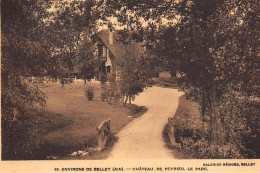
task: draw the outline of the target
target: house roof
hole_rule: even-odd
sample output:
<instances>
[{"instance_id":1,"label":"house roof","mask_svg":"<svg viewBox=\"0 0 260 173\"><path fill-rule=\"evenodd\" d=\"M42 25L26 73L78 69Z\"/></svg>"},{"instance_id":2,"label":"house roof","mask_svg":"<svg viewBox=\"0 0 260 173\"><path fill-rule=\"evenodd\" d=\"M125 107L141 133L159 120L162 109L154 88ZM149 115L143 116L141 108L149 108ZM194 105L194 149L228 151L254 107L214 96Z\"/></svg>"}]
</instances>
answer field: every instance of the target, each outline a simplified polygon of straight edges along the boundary
<instances>
[{"instance_id":1,"label":"house roof","mask_svg":"<svg viewBox=\"0 0 260 173\"><path fill-rule=\"evenodd\" d=\"M113 44L109 44L109 29L104 29L106 30L102 30L95 34L94 37L95 37L102 41L108 48L114 56L115 58L119 56L120 50L124 49L123 43L120 41L121 37L120 30L114 30L113 33ZM134 45L137 50L136 51L142 52L143 50L142 46L143 44L144 43L133 41L132 40L131 44L135 44Z\"/></svg>"}]
</instances>

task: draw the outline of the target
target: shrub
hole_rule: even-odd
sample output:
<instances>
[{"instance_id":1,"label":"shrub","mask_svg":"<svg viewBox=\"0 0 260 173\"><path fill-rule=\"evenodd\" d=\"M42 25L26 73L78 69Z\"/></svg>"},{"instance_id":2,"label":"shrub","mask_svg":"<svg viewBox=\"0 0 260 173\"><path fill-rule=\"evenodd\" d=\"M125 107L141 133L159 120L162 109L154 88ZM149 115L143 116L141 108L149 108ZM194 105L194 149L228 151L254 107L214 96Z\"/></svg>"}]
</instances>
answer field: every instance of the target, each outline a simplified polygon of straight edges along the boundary
<instances>
[{"instance_id":1,"label":"shrub","mask_svg":"<svg viewBox=\"0 0 260 173\"><path fill-rule=\"evenodd\" d=\"M183 148L186 150L187 150L192 153L194 157L202 159L239 159L244 158L241 154L240 150L236 145L229 143L222 145L221 146L210 142L210 141L204 138L201 139L196 141L190 138L181 138L181 140L183 144Z\"/></svg>"},{"instance_id":2,"label":"shrub","mask_svg":"<svg viewBox=\"0 0 260 173\"><path fill-rule=\"evenodd\" d=\"M259 134L259 126L258 122L260 112L259 99L253 99L253 97L249 97L240 92L229 92L223 96L219 108L219 114L221 118L227 141L231 145L238 147L239 154L234 155L236 156L240 155L246 158L259 158L260 156L258 144ZM233 154L234 154L238 151L234 151Z\"/></svg>"},{"instance_id":3,"label":"shrub","mask_svg":"<svg viewBox=\"0 0 260 173\"><path fill-rule=\"evenodd\" d=\"M112 73L106 76L108 77L106 78L108 82L103 81L103 83L101 80L101 91L102 89L101 96L101 100L110 103L112 102L117 103L121 101L122 96L119 85L116 81L116 79L115 74Z\"/></svg>"},{"instance_id":4,"label":"shrub","mask_svg":"<svg viewBox=\"0 0 260 173\"><path fill-rule=\"evenodd\" d=\"M107 82L107 75L104 73L103 72L100 76L100 80L101 84L103 84Z\"/></svg>"},{"instance_id":5,"label":"shrub","mask_svg":"<svg viewBox=\"0 0 260 173\"><path fill-rule=\"evenodd\" d=\"M65 85L66 84L70 84L74 81L73 80L72 78L61 78L60 81L62 89Z\"/></svg>"},{"instance_id":6,"label":"shrub","mask_svg":"<svg viewBox=\"0 0 260 173\"><path fill-rule=\"evenodd\" d=\"M117 84L115 83L110 83L108 84L102 84L101 87L102 90L101 95L101 100L104 101L108 102L109 103L113 102L117 103L121 101L121 94Z\"/></svg>"},{"instance_id":7,"label":"shrub","mask_svg":"<svg viewBox=\"0 0 260 173\"><path fill-rule=\"evenodd\" d=\"M94 96L94 90L92 86L91 86L87 87L87 89L85 91L85 95L89 101L93 100Z\"/></svg>"},{"instance_id":8,"label":"shrub","mask_svg":"<svg viewBox=\"0 0 260 173\"><path fill-rule=\"evenodd\" d=\"M223 95L220 100L219 107L215 113L217 115L219 124L217 128L219 133L219 137L216 143L211 138L211 128L210 121L206 119L202 123L202 118L195 115L200 113L196 111L192 105L193 102L188 102L184 99L180 99L179 107L174 117L175 138L176 142L182 144L183 148L191 152L196 158L211 159L231 159L254 158L259 158L258 141L259 137L258 117L260 113L259 99L256 97L249 97L244 94L239 92L232 91Z\"/></svg>"},{"instance_id":9,"label":"shrub","mask_svg":"<svg viewBox=\"0 0 260 173\"><path fill-rule=\"evenodd\" d=\"M101 94L101 99L102 101L106 101L108 97L108 93L107 86L106 84L101 84L101 91L102 89Z\"/></svg>"}]
</instances>

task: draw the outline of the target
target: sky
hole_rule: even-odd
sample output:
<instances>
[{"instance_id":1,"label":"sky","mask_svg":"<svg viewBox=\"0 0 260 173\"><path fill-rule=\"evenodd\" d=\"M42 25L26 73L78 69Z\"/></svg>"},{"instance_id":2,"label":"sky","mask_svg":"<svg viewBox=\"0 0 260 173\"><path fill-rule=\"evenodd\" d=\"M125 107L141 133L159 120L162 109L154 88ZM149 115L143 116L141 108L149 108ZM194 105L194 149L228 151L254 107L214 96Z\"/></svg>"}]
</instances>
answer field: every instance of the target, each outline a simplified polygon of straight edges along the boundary
<instances>
[{"instance_id":1,"label":"sky","mask_svg":"<svg viewBox=\"0 0 260 173\"><path fill-rule=\"evenodd\" d=\"M110 17L109 20L113 25L114 28L118 30L126 28L126 26L121 26L119 22L118 23L117 18L113 17ZM176 19L170 20L163 18L162 19L162 24L165 25L169 25L170 22L171 24L172 25L173 25L177 23L177 20ZM98 31L100 31L104 29L108 29L108 28L107 24L101 24L104 22L101 20L99 20L98 23L100 26L98 26ZM148 22L146 22L142 17L140 20L142 23L143 27L144 27L148 26ZM51 8L47 10L50 12L54 12L58 9L55 8L55 4L53 4ZM70 2L73 0L62 0L66 2ZM50 18L49 20L51 20Z\"/></svg>"}]
</instances>

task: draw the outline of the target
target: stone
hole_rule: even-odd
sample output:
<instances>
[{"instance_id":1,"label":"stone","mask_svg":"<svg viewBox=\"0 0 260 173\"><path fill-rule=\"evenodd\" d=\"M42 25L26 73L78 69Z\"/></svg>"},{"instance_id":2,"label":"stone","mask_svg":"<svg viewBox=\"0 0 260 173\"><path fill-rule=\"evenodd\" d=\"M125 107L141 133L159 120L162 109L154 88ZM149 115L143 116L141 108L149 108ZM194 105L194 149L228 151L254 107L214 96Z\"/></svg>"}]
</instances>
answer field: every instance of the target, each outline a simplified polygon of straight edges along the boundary
<instances>
[{"instance_id":1,"label":"stone","mask_svg":"<svg viewBox=\"0 0 260 173\"><path fill-rule=\"evenodd\" d=\"M85 152L79 150L77 153L80 155L81 155Z\"/></svg>"},{"instance_id":2,"label":"stone","mask_svg":"<svg viewBox=\"0 0 260 173\"><path fill-rule=\"evenodd\" d=\"M88 152L84 152L83 151L82 156L84 156L88 155Z\"/></svg>"},{"instance_id":3,"label":"stone","mask_svg":"<svg viewBox=\"0 0 260 173\"><path fill-rule=\"evenodd\" d=\"M100 125L97 127L98 135L98 151L102 151L106 145L111 135L110 125L111 119L111 118L104 121L102 121Z\"/></svg>"},{"instance_id":4,"label":"stone","mask_svg":"<svg viewBox=\"0 0 260 173\"><path fill-rule=\"evenodd\" d=\"M73 152L70 156L75 157L79 154L77 152Z\"/></svg>"},{"instance_id":5,"label":"stone","mask_svg":"<svg viewBox=\"0 0 260 173\"><path fill-rule=\"evenodd\" d=\"M47 159L53 160L57 160L59 158L56 156L47 156Z\"/></svg>"}]
</instances>

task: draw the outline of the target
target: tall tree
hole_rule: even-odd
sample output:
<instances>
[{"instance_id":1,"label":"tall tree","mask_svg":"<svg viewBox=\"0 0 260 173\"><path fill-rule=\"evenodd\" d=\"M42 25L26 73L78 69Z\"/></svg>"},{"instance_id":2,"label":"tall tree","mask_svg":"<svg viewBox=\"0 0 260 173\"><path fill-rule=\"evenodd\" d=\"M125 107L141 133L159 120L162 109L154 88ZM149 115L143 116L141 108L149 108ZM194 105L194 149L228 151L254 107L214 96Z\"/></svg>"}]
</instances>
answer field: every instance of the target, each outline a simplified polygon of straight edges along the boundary
<instances>
[{"instance_id":1,"label":"tall tree","mask_svg":"<svg viewBox=\"0 0 260 173\"><path fill-rule=\"evenodd\" d=\"M137 44L133 44L129 43L130 44L122 44L121 46L122 50L119 50L119 55L116 60L116 68L118 69L120 78L118 81L121 93L123 94L124 105L126 104L129 99L129 104L131 101L135 96L136 95L144 90L143 89L151 85L151 79L153 75L153 61L152 57L147 57L144 52Z\"/></svg>"},{"instance_id":2,"label":"tall tree","mask_svg":"<svg viewBox=\"0 0 260 173\"><path fill-rule=\"evenodd\" d=\"M33 1L17 1L5 0L1 2L1 30L2 28L1 37L2 54L1 83L1 94L2 136L2 158L7 159L5 158L14 159L16 156L16 151L14 146L17 145L16 137L24 133L20 130L16 130L20 123L16 123L23 115L25 108L27 108L35 103L40 103L43 107L45 104L44 94L39 90L38 86L43 83L39 80L32 83L28 82L27 78L34 76L41 77L45 76L48 70L48 59L50 55L49 47L46 43L43 33L44 27L44 23L43 19L48 15L44 9L48 8L49 4L43 1L39 2ZM20 150L28 151L25 145L20 147Z\"/></svg>"},{"instance_id":3,"label":"tall tree","mask_svg":"<svg viewBox=\"0 0 260 173\"><path fill-rule=\"evenodd\" d=\"M34 1L1 1L2 21L2 34L1 32L2 40L2 108L5 108L4 111L12 111L7 109L14 106L23 107L29 105L33 102L40 102L44 103L43 95L39 91L36 86L29 85L22 79L26 77L37 76L45 76L48 69L48 58L50 54L49 48L42 34L44 23L42 19L46 16L44 9L48 4L44 2L37 3Z\"/></svg>"},{"instance_id":4,"label":"tall tree","mask_svg":"<svg viewBox=\"0 0 260 173\"><path fill-rule=\"evenodd\" d=\"M89 38L97 29L97 22L101 15L98 8L99 4L95 1L89 0L91 1L77 1L58 1L53 3L53 10L49 26L53 38L52 41L54 43L53 48L53 52L55 52L63 64L67 69L67 75L69 75L77 66L81 60L86 57L78 57L86 55L86 50L90 49L89 53L93 52L89 46L90 45L86 45L86 42ZM82 50L82 44L85 44L86 48ZM83 51L85 52L78 52Z\"/></svg>"},{"instance_id":5,"label":"tall tree","mask_svg":"<svg viewBox=\"0 0 260 173\"><path fill-rule=\"evenodd\" d=\"M215 29L215 38L212 50L215 60L216 78L215 80L222 92L219 102L218 116L222 126L226 139L234 146L238 148L242 157L255 158L259 158L259 152L257 152L257 141L259 130L258 126L255 122L260 112L259 91L259 86L260 82L259 77L259 55L260 33L256 28L260 28L258 19L259 15L259 4L255 1L235 1L233 2L226 2L224 6L219 10L219 14L216 20L218 25L214 25Z\"/></svg>"}]
</instances>

